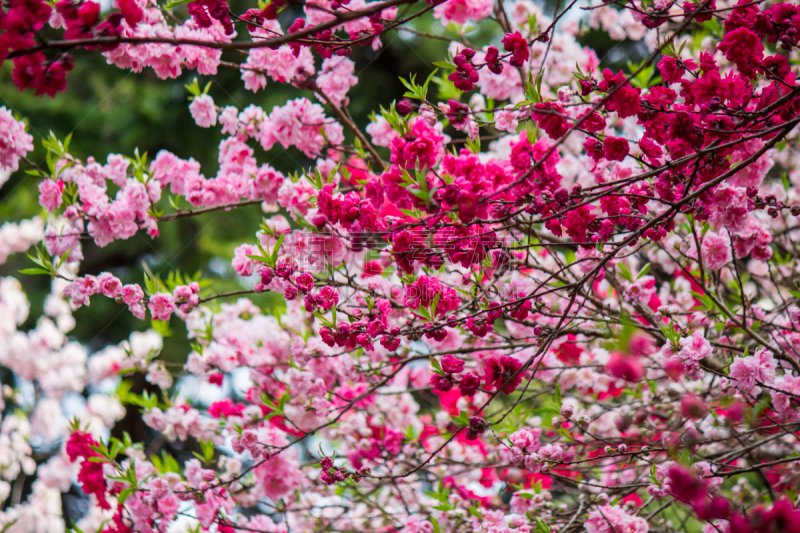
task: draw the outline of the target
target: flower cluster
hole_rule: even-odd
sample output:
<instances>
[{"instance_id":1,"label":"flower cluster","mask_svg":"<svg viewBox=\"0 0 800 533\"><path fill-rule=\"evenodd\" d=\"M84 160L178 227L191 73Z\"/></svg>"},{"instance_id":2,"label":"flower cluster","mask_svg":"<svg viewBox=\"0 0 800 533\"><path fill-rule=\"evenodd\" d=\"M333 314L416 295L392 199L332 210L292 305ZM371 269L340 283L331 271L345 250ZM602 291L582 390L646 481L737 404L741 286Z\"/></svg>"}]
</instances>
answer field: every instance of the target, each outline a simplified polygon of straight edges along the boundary
<instances>
[{"instance_id":1,"label":"flower cluster","mask_svg":"<svg viewBox=\"0 0 800 533\"><path fill-rule=\"evenodd\" d=\"M293 86L298 95L271 108L218 106L208 87L191 84L188 111L197 126L221 134L216 171L169 152L78 159L54 136L44 142L47 169L27 159L34 141L23 122L1 107L0 167L36 174L42 216L0 227L0 259L42 242L27 273L49 275L53 283L38 320L28 320L31 307L16 278L0 279L0 375L14 377L0 399L0 527L5 531L64 531L60 493L81 492L88 509L75 526L87 531L265 531L538 532L639 533L675 530L674 516L703 532L756 533L789 529L798 522L800 367L799 251L800 169L798 162L800 7L776 2L606 3L588 8L589 27L640 42L647 55L639 65L601 69L595 50L582 45L573 3L550 17L530 2L312 0L300 10L278 0L236 14L225 0L194 0L185 19L152 1L121 0L105 15L95 2L14 0L0 8L0 58L11 57L15 84L50 96L64 88L71 60L65 51L80 46L104 55L108 63L137 73L150 66L162 80L189 71L211 76L221 67L238 69L244 88L256 92L271 83ZM222 210L259 209L266 217L250 238L231 247L230 292L221 292L216 276L144 275L142 284L111 272L82 272L81 237L103 246L145 232L154 240L172 220ZM349 113L360 68L356 47L379 48L384 32L416 28L425 19L457 37L429 80L402 79L408 92L399 103L380 100L364 132ZM101 297L154 327L94 353L67 337L76 322L71 312ZM182 370L160 355L166 322L184 322L187 341ZM143 434L120 436L110 430L118 419L139 413ZM281 148L305 161L284 174L268 163ZM250 299L265 292L281 303L273 314ZM70 425L66 412L70 401L83 408ZM135 390L132 375L141 373L148 388ZM46 22L57 37L37 39Z\"/></svg>"}]
</instances>

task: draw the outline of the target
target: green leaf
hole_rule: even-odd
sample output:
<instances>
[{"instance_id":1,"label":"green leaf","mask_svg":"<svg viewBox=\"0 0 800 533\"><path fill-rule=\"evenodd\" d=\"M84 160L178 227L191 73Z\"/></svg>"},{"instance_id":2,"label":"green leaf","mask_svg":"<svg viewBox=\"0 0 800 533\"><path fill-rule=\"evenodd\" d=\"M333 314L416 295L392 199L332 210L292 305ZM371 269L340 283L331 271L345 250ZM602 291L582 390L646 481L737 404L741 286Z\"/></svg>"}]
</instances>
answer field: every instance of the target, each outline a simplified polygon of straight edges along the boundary
<instances>
[{"instance_id":1,"label":"green leaf","mask_svg":"<svg viewBox=\"0 0 800 533\"><path fill-rule=\"evenodd\" d=\"M204 463L209 464L213 461L213 459L215 452L215 444L211 441L205 441L201 440L200 443L202 452L203 452Z\"/></svg>"},{"instance_id":2,"label":"green leaf","mask_svg":"<svg viewBox=\"0 0 800 533\"><path fill-rule=\"evenodd\" d=\"M414 441L418 438L419 434L419 432L411 425L409 425L406 429L404 436L408 441Z\"/></svg>"},{"instance_id":3,"label":"green leaf","mask_svg":"<svg viewBox=\"0 0 800 533\"><path fill-rule=\"evenodd\" d=\"M278 239L274 248L273 247L271 258L272 256L273 263L277 263L278 255L279 252L282 244L284 240L286 233L282 233Z\"/></svg>"},{"instance_id":4,"label":"green leaf","mask_svg":"<svg viewBox=\"0 0 800 533\"><path fill-rule=\"evenodd\" d=\"M199 86L197 78L194 78L191 84L185 84L185 87L193 97L198 97L202 94ZM173 4L176 5L178 5L184 1L189 1L187 0L183 0ZM172 7L169 3L167 6L168 9ZM171 5L174 2L170 2Z\"/></svg>"},{"instance_id":5,"label":"green leaf","mask_svg":"<svg viewBox=\"0 0 800 533\"><path fill-rule=\"evenodd\" d=\"M436 293L436 294L431 304L430 309L430 314L429 316L431 320L435 320L436 312L440 296L441 293Z\"/></svg>"},{"instance_id":6,"label":"green leaf","mask_svg":"<svg viewBox=\"0 0 800 533\"><path fill-rule=\"evenodd\" d=\"M271 256L270 258L254 255L247 255L245 256L251 259L264 263L270 263L271 265Z\"/></svg>"},{"instance_id":7,"label":"green leaf","mask_svg":"<svg viewBox=\"0 0 800 533\"><path fill-rule=\"evenodd\" d=\"M165 6L166 9L171 9L177 6L187 2L191 0L170 0Z\"/></svg>"},{"instance_id":8,"label":"green leaf","mask_svg":"<svg viewBox=\"0 0 800 533\"><path fill-rule=\"evenodd\" d=\"M404 214L412 218L418 219L421 218L421 214L416 210L412 210L400 208L399 210Z\"/></svg>"},{"instance_id":9,"label":"green leaf","mask_svg":"<svg viewBox=\"0 0 800 533\"><path fill-rule=\"evenodd\" d=\"M627 264L621 262L618 265L620 273L619 274L622 278L632 283L634 282L633 278Z\"/></svg>"},{"instance_id":10,"label":"green leaf","mask_svg":"<svg viewBox=\"0 0 800 533\"><path fill-rule=\"evenodd\" d=\"M459 411L459 415L451 417L454 422L458 425L464 427L469 427L469 413L465 411Z\"/></svg>"},{"instance_id":11,"label":"green leaf","mask_svg":"<svg viewBox=\"0 0 800 533\"><path fill-rule=\"evenodd\" d=\"M19 271L19 273L27 275L50 275L50 272L47 270L39 268L33 268L31 269L24 269Z\"/></svg>"},{"instance_id":12,"label":"green leaf","mask_svg":"<svg viewBox=\"0 0 800 533\"><path fill-rule=\"evenodd\" d=\"M481 140L479 135L473 140L467 137L466 142L467 148L474 154L479 154L481 150Z\"/></svg>"},{"instance_id":13,"label":"green leaf","mask_svg":"<svg viewBox=\"0 0 800 533\"><path fill-rule=\"evenodd\" d=\"M693 458L692 454L690 450L685 447L681 452L677 460L682 464L689 466L693 465Z\"/></svg>"},{"instance_id":14,"label":"green leaf","mask_svg":"<svg viewBox=\"0 0 800 533\"><path fill-rule=\"evenodd\" d=\"M426 80L421 89L420 94L420 100L425 101L427 96L429 85L432 79L434 79L435 75L438 71L438 68L432 72Z\"/></svg>"},{"instance_id":15,"label":"green leaf","mask_svg":"<svg viewBox=\"0 0 800 533\"><path fill-rule=\"evenodd\" d=\"M120 493L118 497L118 502L120 507L124 505L125 500L132 494L134 493L136 489L132 487L128 487L128 488L123 489Z\"/></svg>"},{"instance_id":16,"label":"green leaf","mask_svg":"<svg viewBox=\"0 0 800 533\"><path fill-rule=\"evenodd\" d=\"M443 77L437 77L432 80L438 87L438 98L441 100L450 100L448 99L460 100L464 93L455 87L454 83L448 79Z\"/></svg>"}]
</instances>

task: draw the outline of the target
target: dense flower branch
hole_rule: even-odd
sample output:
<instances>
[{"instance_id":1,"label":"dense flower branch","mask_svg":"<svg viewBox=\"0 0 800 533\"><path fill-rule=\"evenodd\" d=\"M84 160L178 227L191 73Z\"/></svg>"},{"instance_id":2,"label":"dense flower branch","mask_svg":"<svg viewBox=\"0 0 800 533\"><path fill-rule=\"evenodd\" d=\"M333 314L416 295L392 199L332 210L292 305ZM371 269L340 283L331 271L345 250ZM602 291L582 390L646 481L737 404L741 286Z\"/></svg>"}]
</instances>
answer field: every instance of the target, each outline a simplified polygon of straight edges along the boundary
<instances>
[{"instance_id":1,"label":"dense flower branch","mask_svg":"<svg viewBox=\"0 0 800 533\"><path fill-rule=\"evenodd\" d=\"M452 0L397 16L402 0L372 3L317 0L292 22L282 0L235 14L222 0L194 0L184 22L153 2L122 0L103 18L92 1L29 2L4 4L0 26L17 85L51 96L64 88L72 60L61 51L89 47L120 68L174 78L187 70L210 76L221 66L238 69L248 91L279 83L314 92L271 109L218 107L207 86L188 84L191 116L199 127L222 129L218 171L208 178L199 163L162 150L151 162L139 154L82 161L70 154L69 140L46 139L47 166L30 164L33 138L9 111L1 109L0 165L16 171L23 161L40 180L38 200L48 215L3 229L4 257L43 240L28 274L50 274L53 289L37 327L19 332L29 310L18 281L6 277L0 284L3 326L11 342L0 343L0 365L43 392L31 406L7 395L17 418L2 426L12 467L1 471L0 495L24 473L36 476L32 496L58 497L72 474L91 504L80 528L116 533L194 527L215 531L458 531L506 533L674 531L672 508L686 516L678 529L743 533L773 531L797 523L800 320L795 216L800 216L796 134L800 96L796 81L800 12L794 4L765 2L641 3L590 5L589 24L617 39L643 40L648 54L625 71L602 69L594 51L579 44L575 1L547 16L531 3ZM144 273L144 284L124 283L111 272L88 276L80 271L82 236L102 247L144 231L157 240L161 223L220 210L257 208L267 215L252 240L236 247L231 264L241 289L214 288L215 277ZM348 93L357 82L354 46L381 47L380 36L393 28L426 38L414 23L430 16L457 36L428 79L404 78L405 99L380 102L364 132L350 114ZM164 331L166 321L183 322L192 345L181 375L159 358L162 337L153 330L91 355L65 337L75 324L71 312L105 296ZM41 421L62 408L50 372L70 375L70 392L117 389L115 396L94 392L72 428L47 432ZM123 403L135 406L156 438L148 448L103 434L120 416ZM259 160L254 148L295 150L313 163L288 175ZM223 391L216 402L194 402L180 385L190 380ZM158 453L165 440L197 445L196 458L180 461ZM30 433L58 444L45 464L31 464ZM8 528L35 530L19 500L0 519ZM142 372L159 393L133 394L125 375ZM273 316L254 303L264 292L279 296L285 308ZM65 29L63 40L42 40L44 24ZM245 61L222 60L223 51L248 52Z\"/></svg>"}]
</instances>

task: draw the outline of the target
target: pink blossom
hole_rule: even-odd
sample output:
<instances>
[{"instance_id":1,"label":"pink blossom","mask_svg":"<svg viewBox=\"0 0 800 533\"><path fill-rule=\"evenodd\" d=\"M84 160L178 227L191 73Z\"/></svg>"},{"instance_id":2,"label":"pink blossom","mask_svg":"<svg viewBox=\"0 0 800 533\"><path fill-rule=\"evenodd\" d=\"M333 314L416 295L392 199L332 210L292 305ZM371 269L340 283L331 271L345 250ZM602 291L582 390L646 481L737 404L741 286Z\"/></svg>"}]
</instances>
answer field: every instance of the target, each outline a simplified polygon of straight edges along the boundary
<instances>
[{"instance_id":1,"label":"pink blossom","mask_svg":"<svg viewBox=\"0 0 800 533\"><path fill-rule=\"evenodd\" d=\"M707 413L709 409L707 404L701 397L691 394L685 394L681 400L681 413L684 418L690 418L703 419Z\"/></svg>"},{"instance_id":2,"label":"pink blossom","mask_svg":"<svg viewBox=\"0 0 800 533\"><path fill-rule=\"evenodd\" d=\"M588 518L584 525L587 533L647 533L649 529L647 521L643 518L626 513L621 507L617 506L603 505L589 512Z\"/></svg>"},{"instance_id":3,"label":"pink blossom","mask_svg":"<svg viewBox=\"0 0 800 533\"><path fill-rule=\"evenodd\" d=\"M623 161L629 152L629 144L627 140L623 138L609 136L604 139L603 144L605 156L608 159L614 161Z\"/></svg>"},{"instance_id":4,"label":"pink blossom","mask_svg":"<svg viewBox=\"0 0 800 533\"><path fill-rule=\"evenodd\" d=\"M51 225L44 231L44 223L38 216L34 218L20 221L19 223L9 222L0 225L0 264L4 264L9 255L24 251L44 238L48 253L59 257L71 249L68 261L71 262L82 259L80 245L77 234L63 239L69 239L70 243L63 243L52 236L58 233Z\"/></svg>"},{"instance_id":5,"label":"pink blossom","mask_svg":"<svg viewBox=\"0 0 800 533\"><path fill-rule=\"evenodd\" d=\"M718 46L719 51L723 52L728 60L735 63L740 72L746 76L750 76L754 75L754 68L758 67L763 57L764 47L760 37L748 28L740 27L726 33L722 43Z\"/></svg>"},{"instance_id":6,"label":"pink blossom","mask_svg":"<svg viewBox=\"0 0 800 533\"><path fill-rule=\"evenodd\" d=\"M800 406L798 406L798 396L800 396L800 376L793 376L789 374L785 374L775 380L773 385L776 390L770 390L771 395L774 408L785 420L794 421L800 420Z\"/></svg>"},{"instance_id":7,"label":"pink blossom","mask_svg":"<svg viewBox=\"0 0 800 533\"><path fill-rule=\"evenodd\" d=\"M284 452L275 456L262 464L255 469L255 475L265 496L274 501L278 501L299 486L304 477L297 461L296 454ZM267 429L261 428L257 435L253 435L253 443L250 447L258 446L263 450L263 445L278 446L284 446L289 443L282 431L273 428Z\"/></svg>"},{"instance_id":8,"label":"pink blossom","mask_svg":"<svg viewBox=\"0 0 800 533\"><path fill-rule=\"evenodd\" d=\"M539 449L537 453L540 459L544 459L548 460L552 462L558 463L562 461L562 456L563 452L559 445L555 444L547 444Z\"/></svg>"},{"instance_id":9,"label":"pink blossom","mask_svg":"<svg viewBox=\"0 0 800 533\"><path fill-rule=\"evenodd\" d=\"M157 499L157 505L158 511L164 515L168 520L174 518L177 514L179 506L179 502L173 493L166 496Z\"/></svg>"},{"instance_id":10,"label":"pink blossom","mask_svg":"<svg viewBox=\"0 0 800 533\"><path fill-rule=\"evenodd\" d=\"M434 529L432 522L425 521L416 516L412 516L405 522L404 527L397 533L432 533Z\"/></svg>"},{"instance_id":11,"label":"pink blossom","mask_svg":"<svg viewBox=\"0 0 800 533\"><path fill-rule=\"evenodd\" d=\"M213 99L210 95L204 94L195 97L189 107L191 114L197 125L206 128L217 125L217 111Z\"/></svg>"},{"instance_id":12,"label":"pink blossom","mask_svg":"<svg viewBox=\"0 0 800 533\"><path fill-rule=\"evenodd\" d=\"M436 6L434 10L434 17L441 20L445 26L452 22L463 25L470 20L477 21L487 17L491 14L494 4L492 0L448 0Z\"/></svg>"},{"instance_id":13,"label":"pink blossom","mask_svg":"<svg viewBox=\"0 0 800 533\"><path fill-rule=\"evenodd\" d=\"M666 82L671 84L679 82L685 70L685 69L678 65L678 61L673 57L665 55L658 64L658 67L662 77Z\"/></svg>"},{"instance_id":14,"label":"pink blossom","mask_svg":"<svg viewBox=\"0 0 800 533\"><path fill-rule=\"evenodd\" d=\"M261 254L257 246L251 245L243 244L234 249L234 258L232 262L232 265L236 273L241 276L249 276L253 274L254 261L247 256L252 255L261 255Z\"/></svg>"},{"instance_id":15,"label":"pink blossom","mask_svg":"<svg viewBox=\"0 0 800 533\"><path fill-rule=\"evenodd\" d=\"M718 270L731 261L732 256L730 240L725 234L721 235L709 230L703 237L701 249L703 261L708 269L712 271Z\"/></svg>"},{"instance_id":16,"label":"pink blossom","mask_svg":"<svg viewBox=\"0 0 800 533\"><path fill-rule=\"evenodd\" d=\"M775 371L776 365L772 353L762 348L757 351L754 355L746 357L739 357L735 359L730 368L729 377L735 379L734 385L743 393L747 394L758 395L761 389L756 385L760 383L771 385L775 379Z\"/></svg>"},{"instance_id":17,"label":"pink blossom","mask_svg":"<svg viewBox=\"0 0 800 533\"><path fill-rule=\"evenodd\" d=\"M499 130L511 133L515 133L518 125L518 113L514 110L513 106L508 106L504 109L495 111L495 125Z\"/></svg>"},{"instance_id":18,"label":"pink blossom","mask_svg":"<svg viewBox=\"0 0 800 533\"><path fill-rule=\"evenodd\" d=\"M759 187L774 164L774 150L769 150L754 161L735 174L729 182L740 187ZM738 145L731 159L732 164L743 161L755 154L764 146L764 142L760 139L752 139Z\"/></svg>"},{"instance_id":19,"label":"pink blossom","mask_svg":"<svg viewBox=\"0 0 800 533\"><path fill-rule=\"evenodd\" d=\"M521 450L533 453L539 446L539 441L542 430L539 428L528 429L530 428L524 428L511 434L509 438L513 444L521 449Z\"/></svg>"},{"instance_id":20,"label":"pink blossom","mask_svg":"<svg viewBox=\"0 0 800 533\"><path fill-rule=\"evenodd\" d=\"M119 279L108 272L103 272L97 278L99 286L99 292L110 298L115 298L122 295L123 291L122 285Z\"/></svg>"},{"instance_id":21,"label":"pink blossom","mask_svg":"<svg viewBox=\"0 0 800 533\"><path fill-rule=\"evenodd\" d=\"M265 71L274 82L283 83L303 80L314 74L315 70L313 56L308 48L304 47L300 48L296 56L289 45L283 45L275 50L268 48L255 48L250 51L247 60L243 65L246 69L242 69L242 78L245 83L245 88L254 92L265 87L267 82L266 77L258 71Z\"/></svg>"},{"instance_id":22,"label":"pink blossom","mask_svg":"<svg viewBox=\"0 0 800 533\"><path fill-rule=\"evenodd\" d=\"M395 138L390 145L392 152L391 158L392 162L408 169L418 166L422 168L433 168L444 154L444 137L433 128L428 126L423 118L417 118L411 124L409 136Z\"/></svg>"},{"instance_id":23,"label":"pink blossom","mask_svg":"<svg viewBox=\"0 0 800 533\"><path fill-rule=\"evenodd\" d=\"M347 103L346 94L349 89L357 84L358 78L353 75L355 64L348 58L341 56L334 56L323 61L321 71L317 77L317 84L327 97L337 104Z\"/></svg>"},{"instance_id":24,"label":"pink blossom","mask_svg":"<svg viewBox=\"0 0 800 533\"><path fill-rule=\"evenodd\" d=\"M239 129L239 114L237 109L232 106L226 106L220 114L219 117L219 123L223 126L222 133L232 135L237 133Z\"/></svg>"},{"instance_id":25,"label":"pink blossom","mask_svg":"<svg viewBox=\"0 0 800 533\"><path fill-rule=\"evenodd\" d=\"M512 66L518 67L522 67L525 62L527 62L530 57L530 51L528 41L517 31L513 33L508 33L503 37L502 41L505 51L513 53L509 61Z\"/></svg>"},{"instance_id":26,"label":"pink blossom","mask_svg":"<svg viewBox=\"0 0 800 533\"><path fill-rule=\"evenodd\" d=\"M127 179L127 169L130 164L130 160L123 156L118 154L109 154L107 157L107 163L103 168L104 176L118 186L122 187Z\"/></svg>"},{"instance_id":27,"label":"pink blossom","mask_svg":"<svg viewBox=\"0 0 800 533\"><path fill-rule=\"evenodd\" d=\"M64 183L61 179L57 181L46 179L39 183L39 189L40 193L39 198L39 204L43 206L47 211L52 212L56 210L63 202L62 194L64 187Z\"/></svg>"},{"instance_id":28,"label":"pink blossom","mask_svg":"<svg viewBox=\"0 0 800 533\"><path fill-rule=\"evenodd\" d=\"M259 169L254 178L254 193L267 204L272 205L278 202L278 192L284 181L284 175L267 164L263 164Z\"/></svg>"},{"instance_id":29,"label":"pink blossom","mask_svg":"<svg viewBox=\"0 0 800 533\"><path fill-rule=\"evenodd\" d=\"M633 382L638 381L644 376L645 371L638 357L613 351L606 366L606 370L611 376Z\"/></svg>"},{"instance_id":30,"label":"pink blossom","mask_svg":"<svg viewBox=\"0 0 800 533\"><path fill-rule=\"evenodd\" d=\"M339 144L344 140L343 129L340 124L325 117L323 109L319 104L314 104L304 97L289 101L282 107L275 106L269 116L269 123L264 123L261 127L270 130L262 134L261 143L265 149L269 149L276 141L285 148L295 146L309 157L313 157L319 154L325 143L325 138L334 145ZM325 136L321 135L324 130Z\"/></svg>"},{"instance_id":31,"label":"pink blossom","mask_svg":"<svg viewBox=\"0 0 800 533\"><path fill-rule=\"evenodd\" d=\"M502 71L498 75L487 68L483 68L478 71L479 77L477 85L484 96L499 100L505 100L510 99L514 101L521 99L523 92L522 80L518 69L512 66L507 62L502 62ZM486 58L486 52L477 52L473 62L480 63L485 62Z\"/></svg>"},{"instance_id":32,"label":"pink blossom","mask_svg":"<svg viewBox=\"0 0 800 533\"><path fill-rule=\"evenodd\" d=\"M734 187L723 184L716 188L713 195L713 202L711 206L711 215L709 222L716 227L725 226L732 234L737 234L745 228L749 218L749 211L753 210L752 201L746 195L744 188Z\"/></svg>"},{"instance_id":33,"label":"pink blossom","mask_svg":"<svg viewBox=\"0 0 800 533\"><path fill-rule=\"evenodd\" d=\"M155 320L169 320L172 314L176 309L173 295L166 293L156 293L150 297L148 307L152 315Z\"/></svg>"},{"instance_id":34,"label":"pink blossom","mask_svg":"<svg viewBox=\"0 0 800 533\"><path fill-rule=\"evenodd\" d=\"M704 338L701 332L698 331L693 333L691 337L685 337L680 339L681 351L677 354L683 359L690 359L695 361L699 361L711 355L712 349L710 342Z\"/></svg>"},{"instance_id":35,"label":"pink blossom","mask_svg":"<svg viewBox=\"0 0 800 533\"><path fill-rule=\"evenodd\" d=\"M162 188L170 186L172 193L183 195L187 193L187 183L190 184L205 180L200 172L200 165L194 159L184 160L178 158L173 154L164 150L160 150L149 168L153 178L156 179Z\"/></svg>"},{"instance_id":36,"label":"pink blossom","mask_svg":"<svg viewBox=\"0 0 800 533\"><path fill-rule=\"evenodd\" d=\"M87 275L81 278L77 278L69 285L64 290L64 295L72 300L73 305L77 307L84 305L89 305L89 298L98 292L99 288L97 280L94 276Z\"/></svg>"},{"instance_id":37,"label":"pink blossom","mask_svg":"<svg viewBox=\"0 0 800 533\"><path fill-rule=\"evenodd\" d=\"M295 183L290 180L286 180L278 191L278 201L281 206L292 212L292 214L306 215L311 207L311 198L316 195L317 191L314 187L305 180Z\"/></svg>"},{"instance_id":38,"label":"pink blossom","mask_svg":"<svg viewBox=\"0 0 800 533\"><path fill-rule=\"evenodd\" d=\"M125 304L130 305L140 302L144 297L144 293L140 286L136 284L129 284L122 287L122 299Z\"/></svg>"},{"instance_id":39,"label":"pink blossom","mask_svg":"<svg viewBox=\"0 0 800 533\"><path fill-rule=\"evenodd\" d=\"M181 312L187 313L199 304L199 294L200 288L198 282L193 282L188 285L177 286L173 291L173 295L176 303Z\"/></svg>"},{"instance_id":40,"label":"pink blossom","mask_svg":"<svg viewBox=\"0 0 800 533\"><path fill-rule=\"evenodd\" d=\"M25 126L23 122L15 120L11 112L4 107L0 107L0 168L4 168L12 172L18 170L18 165L19 159L26 156L28 152L33 151L33 137L29 134L25 132Z\"/></svg>"},{"instance_id":41,"label":"pink blossom","mask_svg":"<svg viewBox=\"0 0 800 533\"><path fill-rule=\"evenodd\" d=\"M373 145L388 147L393 139L398 137L399 133L393 129L387 120L382 116L380 115L375 118L375 120L366 126L366 130L371 136Z\"/></svg>"},{"instance_id":42,"label":"pink blossom","mask_svg":"<svg viewBox=\"0 0 800 533\"><path fill-rule=\"evenodd\" d=\"M762 260L768 260L772 255L772 250L769 245L772 241L772 236L770 232L765 229L760 221L753 216L750 216L744 229L734 236L733 243L736 258L742 258L752 253L753 257Z\"/></svg>"}]
</instances>

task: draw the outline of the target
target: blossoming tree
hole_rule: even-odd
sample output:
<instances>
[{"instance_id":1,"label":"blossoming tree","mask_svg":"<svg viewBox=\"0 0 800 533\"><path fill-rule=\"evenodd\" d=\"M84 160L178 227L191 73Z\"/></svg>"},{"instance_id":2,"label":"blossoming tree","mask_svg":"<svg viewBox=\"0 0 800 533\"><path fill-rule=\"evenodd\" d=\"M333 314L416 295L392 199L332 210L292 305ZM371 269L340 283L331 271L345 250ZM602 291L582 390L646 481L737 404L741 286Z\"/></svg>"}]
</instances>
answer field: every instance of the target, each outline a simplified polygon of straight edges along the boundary
<instances>
[{"instance_id":1,"label":"blossoming tree","mask_svg":"<svg viewBox=\"0 0 800 533\"><path fill-rule=\"evenodd\" d=\"M0 228L0 260L28 250L32 265L19 275L50 275L52 289L33 328L22 327L32 310L18 278L0 279L0 368L6 384L0 403L0 527L7 532L348 532L635 533L675 531L738 533L800 531L800 291L798 123L800 119L800 5L762 0L559 2L546 12L528 0L382 0L268 0L239 11L222 0L159 3L155 0L117 0L106 12L93 0L8 0L0 10L0 59L10 63L17 87L50 97L65 89L75 54L102 54L110 65L137 73L151 69L165 82L192 70L199 78L236 68L246 89L257 92L283 83L298 96L270 109L216 106L211 85L186 85L195 126L222 131L217 171L174 153L109 155L105 161L71 156L68 139L44 138L45 161L29 159L34 140L22 118L0 108L0 167L37 176L42 215ZM242 289L222 292L211 275L141 274L142 283L124 284L111 272L82 274L82 239L101 247L145 233L153 239L175 219L221 210L262 209L263 222L230 258ZM348 91L359 82L351 53L359 47L377 48L395 30L449 42L449 56L402 80L408 91L401 101L374 99L372 121L363 129L351 115ZM76 309L106 297L153 328L95 352L69 338ZM641 41L648 55L625 71L600 69L601 59L577 39L586 24L618 40ZM183 321L192 348L179 372L169 372L160 355L165 321ZM263 155L284 149L311 163L283 175ZM149 432L111 437L127 406L133 406ZM269 291L286 301L281 314L269 314L250 298ZM79 492L87 505L77 521L64 514L64 494ZM186 392L177 377L217 391L215 402ZM156 392L132 393L131 376L141 372ZM420 32L415 24L430 17L442 25L440 35ZM179 443L195 455L172 456L164 443ZM66 423L66 399L80 403Z\"/></svg>"}]
</instances>

